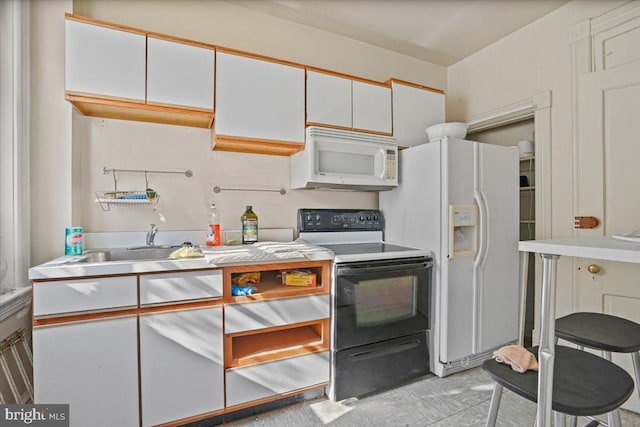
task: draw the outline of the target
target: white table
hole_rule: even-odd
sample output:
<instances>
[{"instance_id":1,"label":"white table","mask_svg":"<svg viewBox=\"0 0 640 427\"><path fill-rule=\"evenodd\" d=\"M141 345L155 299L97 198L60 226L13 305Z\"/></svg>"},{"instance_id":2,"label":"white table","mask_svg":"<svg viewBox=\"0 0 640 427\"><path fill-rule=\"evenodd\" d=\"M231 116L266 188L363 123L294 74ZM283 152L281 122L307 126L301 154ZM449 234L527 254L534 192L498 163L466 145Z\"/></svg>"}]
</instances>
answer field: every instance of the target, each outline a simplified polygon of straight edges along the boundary
<instances>
[{"instance_id":1,"label":"white table","mask_svg":"<svg viewBox=\"0 0 640 427\"><path fill-rule=\"evenodd\" d=\"M635 263L640 264L640 243L636 243L614 239L609 237L598 238L537 240L519 242L519 250L525 252L532 252L540 254L542 258L542 285L539 357L537 427L551 427L553 373L555 350L555 306L556 284L556 267L557 259L561 256L566 256Z\"/></svg>"}]
</instances>

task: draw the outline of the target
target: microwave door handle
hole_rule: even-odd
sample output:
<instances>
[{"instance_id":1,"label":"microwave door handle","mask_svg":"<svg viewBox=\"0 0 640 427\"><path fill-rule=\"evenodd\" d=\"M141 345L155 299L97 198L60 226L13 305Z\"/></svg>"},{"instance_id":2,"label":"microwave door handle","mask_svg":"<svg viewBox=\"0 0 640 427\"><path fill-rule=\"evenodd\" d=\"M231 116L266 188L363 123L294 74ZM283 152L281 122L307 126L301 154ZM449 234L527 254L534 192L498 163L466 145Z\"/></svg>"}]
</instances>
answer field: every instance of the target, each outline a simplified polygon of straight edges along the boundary
<instances>
[{"instance_id":1,"label":"microwave door handle","mask_svg":"<svg viewBox=\"0 0 640 427\"><path fill-rule=\"evenodd\" d=\"M383 148L379 148L379 153L381 154L377 157L380 159L381 166L380 168L381 172L378 177L378 178L383 179L386 175L387 162L386 161L386 150Z\"/></svg>"},{"instance_id":2,"label":"microwave door handle","mask_svg":"<svg viewBox=\"0 0 640 427\"><path fill-rule=\"evenodd\" d=\"M383 180L386 175L387 177L387 152L388 151L381 147L380 152L381 152L380 159L381 164L382 162L382 166L380 169L380 174L379 178Z\"/></svg>"}]
</instances>

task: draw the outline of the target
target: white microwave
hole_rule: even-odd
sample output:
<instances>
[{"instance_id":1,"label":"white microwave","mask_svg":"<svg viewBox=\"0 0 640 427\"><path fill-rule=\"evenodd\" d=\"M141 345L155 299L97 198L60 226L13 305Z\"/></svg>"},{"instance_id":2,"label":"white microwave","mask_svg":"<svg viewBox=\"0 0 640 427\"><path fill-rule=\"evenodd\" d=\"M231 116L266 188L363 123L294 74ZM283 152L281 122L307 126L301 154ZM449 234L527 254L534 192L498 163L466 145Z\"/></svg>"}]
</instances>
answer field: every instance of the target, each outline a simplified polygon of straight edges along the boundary
<instances>
[{"instance_id":1,"label":"white microwave","mask_svg":"<svg viewBox=\"0 0 640 427\"><path fill-rule=\"evenodd\" d=\"M327 188L372 191L390 190L398 185L398 149L394 138L356 132L314 127L308 127L306 133L305 149L290 157L291 189Z\"/></svg>"}]
</instances>

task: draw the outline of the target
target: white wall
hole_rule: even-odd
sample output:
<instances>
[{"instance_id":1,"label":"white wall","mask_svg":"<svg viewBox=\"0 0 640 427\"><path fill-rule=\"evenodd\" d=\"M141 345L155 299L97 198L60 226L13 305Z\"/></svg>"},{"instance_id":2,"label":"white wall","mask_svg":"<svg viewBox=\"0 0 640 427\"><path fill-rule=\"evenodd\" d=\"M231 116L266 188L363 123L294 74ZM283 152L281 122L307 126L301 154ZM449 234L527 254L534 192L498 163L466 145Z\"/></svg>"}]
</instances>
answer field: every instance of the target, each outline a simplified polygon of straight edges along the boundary
<instances>
[{"instance_id":1,"label":"white wall","mask_svg":"<svg viewBox=\"0 0 640 427\"><path fill-rule=\"evenodd\" d=\"M521 101L530 100L537 94L548 91L552 92L551 145L551 235L546 237L571 237L573 232L573 159L571 109L571 61L569 35L576 24L586 19L596 17L624 3L624 1L580 1L572 2L486 48L448 68L447 99L447 121L464 121ZM570 258L561 258L558 267L557 314L562 315L571 310L571 299L572 267ZM538 301L540 293L536 292Z\"/></svg>"},{"instance_id":2,"label":"white wall","mask_svg":"<svg viewBox=\"0 0 640 427\"><path fill-rule=\"evenodd\" d=\"M207 202L214 198L220 209L223 228L236 228L246 203L253 204L260 219L260 226L295 228L295 213L298 207L377 207L377 193L317 191L289 191L284 197L274 193L221 193L213 197L212 185L267 188L288 188L289 159L284 157L214 152L210 151L210 130L82 117L64 100L64 13L69 12L107 21L265 55L382 81L394 77L442 89L446 84L446 68L319 30L271 17L220 1L166 0L108 1L34 0L32 7L32 218L32 261L34 265L63 254L64 227L74 225L83 226L87 231L128 230L146 230L151 222L159 223L160 229L204 229ZM159 209L168 220L160 224L158 215L147 207L119 208L103 213L94 201L94 191L112 189L112 179L102 174L102 166L121 168L162 169L193 169L194 178L166 175L153 175L149 184L163 196ZM126 175L121 179L121 189L137 189L143 186L140 176Z\"/></svg>"},{"instance_id":3,"label":"white wall","mask_svg":"<svg viewBox=\"0 0 640 427\"><path fill-rule=\"evenodd\" d=\"M83 117L75 112L73 118L74 184L73 199L73 223L84 226L87 231L111 231L146 230L151 222L159 224L160 230L205 229L209 202L213 199L219 208L222 228L238 228L246 204L252 204L259 218L261 228L296 228L296 209L303 207L336 207L377 208L377 193L330 191L289 190L289 158L285 157L211 151L211 130ZM442 88L447 80L445 68L349 39L271 17L222 2L184 1L134 1L118 2L95 0L74 2L74 13L116 23L242 50L382 81L394 77ZM116 207L105 214L94 201L94 191L113 190L113 178L102 174L103 166L122 169L193 170L193 179L175 175L150 175L149 185L161 195L159 210L167 220L160 224L158 214L147 207ZM118 181L118 190L145 189L144 175L121 174ZM224 192L214 195L211 188L216 185L224 187L287 189L287 194L252 192Z\"/></svg>"},{"instance_id":4,"label":"white wall","mask_svg":"<svg viewBox=\"0 0 640 427\"><path fill-rule=\"evenodd\" d=\"M534 128L534 119L530 119L507 125L478 132L468 133L466 138L472 140L487 143L505 146L515 146L520 140L533 140Z\"/></svg>"},{"instance_id":5,"label":"white wall","mask_svg":"<svg viewBox=\"0 0 640 427\"><path fill-rule=\"evenodd\" d=\"M37 0L30 4L31 15L30 98L31 143L30 147L31 227L31 264L36 265L64 253L64 228L72 225L71 190L72 173L71 156L71 107L64 99L64 14L72 9L72 0Z\"/></svg>"}]
</instances>

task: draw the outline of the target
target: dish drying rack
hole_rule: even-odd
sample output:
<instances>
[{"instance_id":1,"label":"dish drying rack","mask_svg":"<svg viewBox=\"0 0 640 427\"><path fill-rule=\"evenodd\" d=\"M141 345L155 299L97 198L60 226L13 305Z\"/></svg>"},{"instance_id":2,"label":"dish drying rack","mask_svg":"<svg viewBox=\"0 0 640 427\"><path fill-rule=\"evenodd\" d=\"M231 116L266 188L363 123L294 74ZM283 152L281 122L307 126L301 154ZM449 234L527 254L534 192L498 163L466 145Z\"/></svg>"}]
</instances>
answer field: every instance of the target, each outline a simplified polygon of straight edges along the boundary
<instances>
[{"instance_id":1,"label":"dish drying rack","mask_svg":"<svg viewBox=\"0 0 640 427\"><path fill-rule=\"evenodd\" d=\"M103 211L110 211L112 205L120 206L121 205L151 205L155 211L160 198L156 191L149 188L148 173L180 174L189 177L193 176L192 170L180 171L148 170L128 169L119 169L103 167L103 174L113 174L114 186L113 191L95 191L96 201L100 206ZM136 173L144 173L145 179L145 190L118 190L117 181L117 172Z\"/></svg>"}]
</instances>

